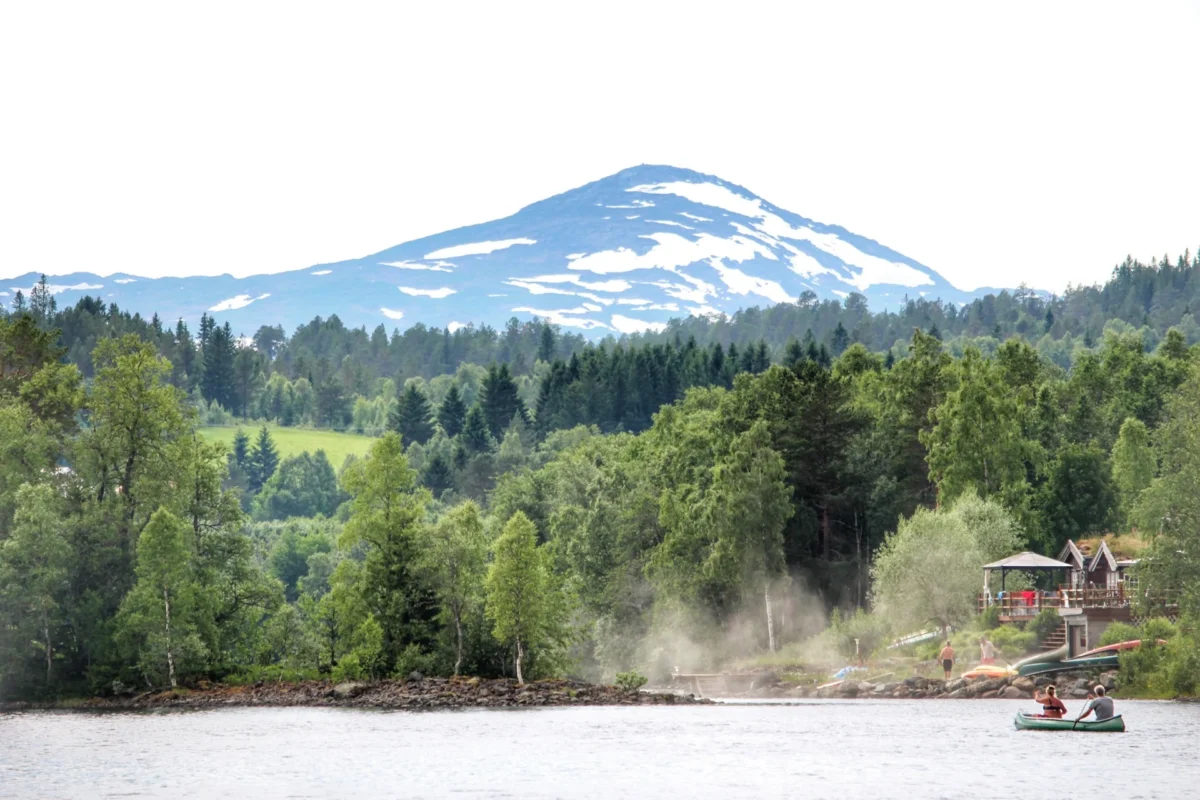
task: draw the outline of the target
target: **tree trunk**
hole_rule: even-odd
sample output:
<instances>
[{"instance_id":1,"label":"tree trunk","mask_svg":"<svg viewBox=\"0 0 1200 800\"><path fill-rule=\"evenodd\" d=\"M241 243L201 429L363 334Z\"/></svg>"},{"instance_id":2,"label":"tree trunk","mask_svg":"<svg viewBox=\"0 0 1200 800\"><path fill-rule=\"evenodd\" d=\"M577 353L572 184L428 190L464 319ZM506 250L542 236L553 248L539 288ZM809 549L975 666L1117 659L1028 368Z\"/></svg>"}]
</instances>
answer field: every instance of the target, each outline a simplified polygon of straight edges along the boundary
<instances>
[{"instance_id":1,"label":"tree trunk","mask_svg":"<svg viewBox=\"0 0 1200 800\"><path fill-rule=\"evenodd\" d=\"M43 634L45 638L46 685L49 686L52 675L52 654L53 652L48 622L48 618L43 615Z\"/></svg>"},{"instance_id":2,"label":"tree trunk","mask_svg":"<svg viewBox=\"0 0 1200 800\"><path fill-rule=\"evenodd\" d=\"M822 551L823 557L827 562L831 556L831 535L828 501L822 509L822 519L821 523L822 537Z\"/></svg>"},{"instance_id":3,"label":"tree trunk","mask_svg":"<svg viewBox=\"0 0 1200 800\"><path fill-rule=\"evenodd\" d=\"M767 627L769 652L775 653L776 648L774 626L772 607L769 585L764 589L764 593Z\"/></svg>"},{"instance_id":4,"label":"tree trunk","mask_svg":"<svg viewBox=\"0 0 1200 800\"><path fill-rule=\"evenodd\" d=\"M176 688L177 684L176 679L174 657L170 629L170 603L168 590L164 587L163 594L164 599L165 621L166 652L168 667L169 682L172 689Z\"/></svg>"},{"instance_id":5,"label":"tree trunk","mask_svg":"<svg viewBox=\"0 0 1200 800\"><path fill-rule=\"evenodd\" d=\"M456 658L453 673L456 678L459 675L462 661L463 643L463 633L461 621L461 611L455 613L456 643Z\"/></svg>"},{"instance_id":6,"label":"tree trunk","mask_svg":"<svg viewBox=\"0 0 1200 800\"><path fill-rule=\"evenodd\" d=\"M516 642L516 651L515 668L518 684L524 685L522 669L522 664L524 652L520 637L517 637Z\"/></svg>"}]
</instances>

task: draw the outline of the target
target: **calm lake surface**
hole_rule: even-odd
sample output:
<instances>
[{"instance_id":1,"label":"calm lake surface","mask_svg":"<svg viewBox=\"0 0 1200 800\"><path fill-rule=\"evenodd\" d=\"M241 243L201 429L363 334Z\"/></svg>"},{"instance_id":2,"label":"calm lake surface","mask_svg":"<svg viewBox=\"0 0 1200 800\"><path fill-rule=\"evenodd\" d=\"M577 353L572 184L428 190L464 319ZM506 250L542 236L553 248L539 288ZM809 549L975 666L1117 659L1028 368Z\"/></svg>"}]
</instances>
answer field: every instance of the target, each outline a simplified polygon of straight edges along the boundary
<instances>
[{"instance_id":1,"label":"calm lake surface","mask_svg":"<svg viewBox=\"0 0 1200 800\"><path fill-rule=\"evenodd\" d=\"M0 797L39 798L147 797L358 798L477 797L658 798L804 797L809 798L1062 798L1066 797L1181 798L1200 796L1200 705L1117 701L1130 730L1124 734L1017 732L1010 720L1029 701L865 701L736 704L708 707L577 708L416 713L331 709L238 709L192 712L118 713L25 712L0 716Z\"/></svg>"}]
</instances>

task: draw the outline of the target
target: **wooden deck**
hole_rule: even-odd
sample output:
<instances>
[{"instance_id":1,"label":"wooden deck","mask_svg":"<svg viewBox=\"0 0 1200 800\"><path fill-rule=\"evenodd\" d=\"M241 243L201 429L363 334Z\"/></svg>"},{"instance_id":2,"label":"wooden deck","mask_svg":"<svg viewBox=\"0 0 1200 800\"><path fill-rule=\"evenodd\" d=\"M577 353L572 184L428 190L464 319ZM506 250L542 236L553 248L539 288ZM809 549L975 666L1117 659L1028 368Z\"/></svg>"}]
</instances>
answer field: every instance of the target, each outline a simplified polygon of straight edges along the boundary
<instances>
[{"instance_id":1,"label":"wooden deck","mask_svg":"<svg viewBox=\"0 0 1200 800\"><path fill-rule=\"evenodd\" d=\"M1021 592L1012 592L1001 597L980 593L977 599L978 612L982 612L989 608L999 608L1001 621L1008 622L1031 619L1044 609L1084 609L1090 617L1129 621L1132 617L1133 607L1139 598L1122 586L1114 589L1104 588L1086 588L1082 589L1062 588L1055 592L1035 592L1030 597ZM1164 598L1161 604L1168 615L1174 606L1169 598Z\"/></svg>"}]
</instances>

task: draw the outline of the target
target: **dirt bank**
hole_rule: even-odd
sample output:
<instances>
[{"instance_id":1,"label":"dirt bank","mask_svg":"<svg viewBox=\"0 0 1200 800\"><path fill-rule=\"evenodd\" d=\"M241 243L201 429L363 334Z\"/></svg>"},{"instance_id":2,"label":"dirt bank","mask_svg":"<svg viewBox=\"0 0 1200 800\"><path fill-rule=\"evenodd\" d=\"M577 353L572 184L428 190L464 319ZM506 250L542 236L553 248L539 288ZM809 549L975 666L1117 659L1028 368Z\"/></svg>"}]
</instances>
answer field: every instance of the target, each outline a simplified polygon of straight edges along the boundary
<instances>
[{"instance_id":1,"label":"dirt bank","mask_svg":"<svg viewBox=\"0 0 1200 800\"><path fill-rule=\"evenodd\" d=\"M278 707L325 706L420 710L467 708L621 705L664 705L706 703L688 694L661 692L628 692L615 687L568 680L536 681L521 686L512 680L422 678L365 683L351 682L336 684L320 681L289 683L262 682L243 686L210 685L200 688L155 692L126 697L96 698L69 705L73 708L100 710L201 709L225 707L270 706ZM0 711L35 707L30 704L0 704Z\"/></svg>"}]
</instances>

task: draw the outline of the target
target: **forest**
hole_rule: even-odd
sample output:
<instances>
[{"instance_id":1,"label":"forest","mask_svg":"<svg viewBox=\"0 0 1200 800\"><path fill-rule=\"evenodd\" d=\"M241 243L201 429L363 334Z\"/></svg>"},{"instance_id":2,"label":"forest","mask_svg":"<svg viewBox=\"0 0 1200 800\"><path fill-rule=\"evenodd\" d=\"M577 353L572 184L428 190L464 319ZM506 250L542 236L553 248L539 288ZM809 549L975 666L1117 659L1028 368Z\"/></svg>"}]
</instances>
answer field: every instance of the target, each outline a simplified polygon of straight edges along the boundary
<instances>
[{"instance_id":1,"label":"forest","mask_svg":"<svg viewBox=\"0 0 1200 800\"><path fill-rule=\"evenodd\" d=\"M855 299L746 310L728 320L681 320L663 334L591 343L536 320L493 329L349 331L333 317L303 326L291 337L265 327L248 339L205 316L195 334L88 299L60 311L43 284L0 316L0 697L34 698L127 692L206 681L442 674L611 677L631 669L656 677L796 645L866 608L886 615L897 634L928 623L959 625L971 617L981 559L1022 547L1054 555L1068 538L1137 530L1152 547L1139 570L1142 585L1172 588L1180 608L1180 659L1198 652L1190 627L1200 588L1195 532L1200 521L1200 377L1189 299L1200 265L1183 255L1177 262L1124 263L1105 286L1070 290L1061 298L1002 292L961 308L918 299L899 312L871 313ZM280 458L266 424L354 430L376 437L367 456L333 464L323 451ZM240 425L231 447L206 442L197 429L214 424Z\"/></svg>"}]
</instances>

